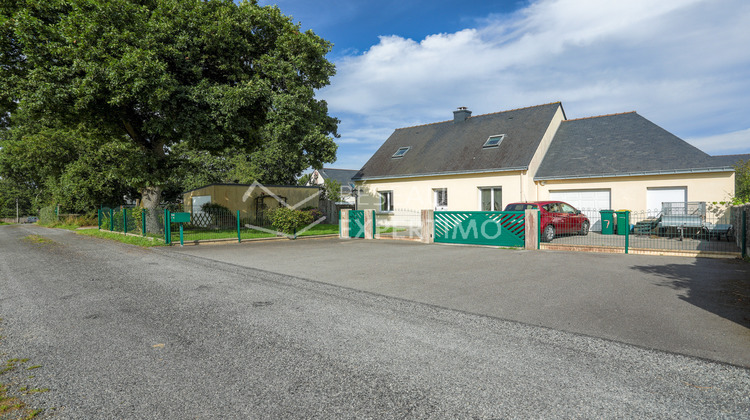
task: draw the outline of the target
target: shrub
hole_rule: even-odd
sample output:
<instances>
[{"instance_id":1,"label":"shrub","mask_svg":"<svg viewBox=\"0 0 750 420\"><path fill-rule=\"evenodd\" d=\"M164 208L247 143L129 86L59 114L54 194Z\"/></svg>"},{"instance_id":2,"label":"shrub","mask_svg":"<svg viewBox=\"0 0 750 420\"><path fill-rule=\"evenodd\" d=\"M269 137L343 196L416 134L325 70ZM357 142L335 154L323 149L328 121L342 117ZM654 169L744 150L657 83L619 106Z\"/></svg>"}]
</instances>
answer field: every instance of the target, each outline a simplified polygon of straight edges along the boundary
<instances>
[{"instance_id":1,"label":"shrub","mask_svg":"<svg viewBox=\"0 0 750 420\"><path fill-rule=\"evenodd\" d=\"M313 222L313 215L306 211L296 210L285 207L284 206L274 209L269 212L269 218L273 227L277 230L288 234L292 234Z\"/></svg>"}]
</instances>

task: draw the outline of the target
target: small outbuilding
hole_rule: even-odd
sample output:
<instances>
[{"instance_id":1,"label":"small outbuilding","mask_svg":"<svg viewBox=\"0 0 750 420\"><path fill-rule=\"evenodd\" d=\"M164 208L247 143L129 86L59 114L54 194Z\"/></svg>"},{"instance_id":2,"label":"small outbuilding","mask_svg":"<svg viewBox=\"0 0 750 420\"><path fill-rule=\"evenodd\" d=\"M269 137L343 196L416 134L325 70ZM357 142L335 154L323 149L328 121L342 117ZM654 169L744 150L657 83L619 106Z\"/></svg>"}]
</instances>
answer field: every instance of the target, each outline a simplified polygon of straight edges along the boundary
<instances>
[{"instance_id":1,"label":"small outbuilding","mask_svg":"<svg viewBox=\"0 0 750 420\"><path fill-rule=\"evenodd\" d=\"M225 207L234 213L240 210L240 219L254 221L259 225L264 225L267 217L267 212L285 204L299 209L319 207L319 201L320 189L316 186L263 185L255 183L253 184L211 184L183 193L184 211L189 212L194 215L202 213L202 205L209 203L214 203Z\"/></svg>"}]
</instances>

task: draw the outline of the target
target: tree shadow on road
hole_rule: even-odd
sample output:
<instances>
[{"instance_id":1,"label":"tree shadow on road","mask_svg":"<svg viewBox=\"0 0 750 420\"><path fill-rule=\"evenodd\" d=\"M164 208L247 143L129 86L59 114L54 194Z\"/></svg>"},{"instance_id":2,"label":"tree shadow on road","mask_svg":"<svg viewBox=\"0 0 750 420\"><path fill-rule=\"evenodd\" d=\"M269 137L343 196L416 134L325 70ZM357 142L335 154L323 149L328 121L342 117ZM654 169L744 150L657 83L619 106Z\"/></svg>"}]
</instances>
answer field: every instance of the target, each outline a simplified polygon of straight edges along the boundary
<instances>
[{"instance_id":1,"label":"tree shadow on road","mask_svg":"<svg viewBox=\"0 0 750 420\"><path fill-rule=\"evenodd\" d=\"M750 264L739 259L731 260L719 260L703 258L698 258L684 264L677 264L634 266L633 269L664 278L664 282L656 282L658 286L669 287L681 292L680 299L750 329Z\"/></svg>"}]
</instances>

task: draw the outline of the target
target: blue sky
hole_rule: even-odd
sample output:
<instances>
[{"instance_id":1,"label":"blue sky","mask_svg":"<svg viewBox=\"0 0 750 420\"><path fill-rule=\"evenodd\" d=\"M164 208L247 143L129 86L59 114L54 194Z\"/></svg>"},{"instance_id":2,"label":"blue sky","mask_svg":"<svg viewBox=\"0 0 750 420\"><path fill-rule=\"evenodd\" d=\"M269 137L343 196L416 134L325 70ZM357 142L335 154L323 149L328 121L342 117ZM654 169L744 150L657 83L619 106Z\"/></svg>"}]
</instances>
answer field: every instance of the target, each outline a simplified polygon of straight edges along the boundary
<instances>
[{"instance_id":1,"label":"blue sky","mask_svg":"<svg viewBox=\"0 0 750 420\"><path fill-rule=\"evenodd\" d=\"M335 44L328 58L338 66L330 85L317 93L328 102L330 114L340 119L338 161L328 167L359 169L396 128L448 120L459 105L468 107L474 115L561 101L569 119L614 113L634 111L708 153L719 154L750 153L750 3L746 0L641 0L616 1L586 0L461 1L259 0L260 5L275 4L303 26Z\"/></svg>"}]
</instances>

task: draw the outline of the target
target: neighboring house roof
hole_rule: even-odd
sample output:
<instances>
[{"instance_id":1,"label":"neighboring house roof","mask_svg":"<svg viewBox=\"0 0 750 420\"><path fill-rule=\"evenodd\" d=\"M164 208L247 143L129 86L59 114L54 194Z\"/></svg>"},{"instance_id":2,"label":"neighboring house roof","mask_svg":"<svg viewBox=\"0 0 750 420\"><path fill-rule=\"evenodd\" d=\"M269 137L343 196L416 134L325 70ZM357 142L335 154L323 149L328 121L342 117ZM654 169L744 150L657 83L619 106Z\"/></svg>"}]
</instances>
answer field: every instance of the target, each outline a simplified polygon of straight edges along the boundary
<instances>
[{"instance_id":1,"label":"neighboring house roof","mask_svg":"<svg viewBox=\"0 0 750 420\"><path fill-rule=\"evenodd\" d=\"M750 154L736 154L732 155L723 155L711 156L718 166L733 166L737 165L741 161L746 162L750 161Z\"/></svg>"},{"instance_id":2,"label":"neighboring house roof","mask_svg":"<svg viewBox=\"0 0 750 420\"><path fill-rule=\"evenodd\" d=\"M316 171L322 176L323 179L331 179L337 181L340 185L344 186L352 184L352 177L356 175L358 171L357 170L341 169L325 168Z\"/></svg>"},{"instance_id":3,"label":"neighboring house roof","mask_svg":"<svg viewBox=\"0 0 750 420\"><path fill-rule=\"evenodd\" d=\"M726 171L732 169L681 139L634 112L563 121L560 126L534 178L538 180L676 173Z\"/></svg>"},{"instance_id":4,"label":"neighboring house roof","mask_svg":"<svg viewBox=\"0 0 750 420\"><path fill-rule=\"evenodd\" d=\"M408 177L441 174L520 170L527 169L556 112L562 107L560 102L483 115L471 116L461 121L459 117L449 121L398 129L393 133L355 176L354 180ZM498 147L482 147L490 136L505 135ZM402 157L393 158L394 153L405 147L410 148ZM470 111L460 109L455 112L470 115Z\"/></svg>"}]
</instances>

